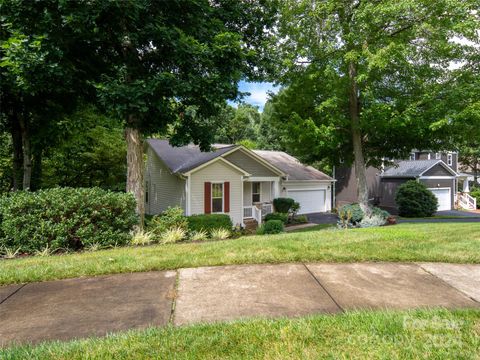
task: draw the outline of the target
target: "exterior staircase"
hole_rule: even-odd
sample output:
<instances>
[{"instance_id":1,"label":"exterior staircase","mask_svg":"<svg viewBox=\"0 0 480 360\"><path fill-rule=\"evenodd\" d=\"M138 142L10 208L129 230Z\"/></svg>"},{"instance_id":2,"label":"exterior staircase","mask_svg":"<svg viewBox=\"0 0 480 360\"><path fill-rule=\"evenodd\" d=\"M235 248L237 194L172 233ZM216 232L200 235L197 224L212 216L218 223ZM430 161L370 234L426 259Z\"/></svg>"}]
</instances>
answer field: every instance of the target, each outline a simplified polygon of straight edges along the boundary
<instances>
[{"instance_id":1,"label":"exterior staircase","mask_svg":"<svg viewBox=\"0 0 480 360\"><path fill-rule=\"evenodd\" d=\"M253 232L257 229L258 225L258 221L253 218L245 218L244 220L245 230L250 231L248 232Z\"/></svg>"},{"instance_id":2,"label":"exterior staircase","mask_svg":"<svg viewBox=\"0 0 480 360\"><path fill-rule=\"evenodd\" d=\"M476 202L476 198L472 197L468 193L464 192L465 193L458 193L457 196L457 203L458 207L463 209L466 210L476 210L477 206Z\"/></svg>"}]
</instances>

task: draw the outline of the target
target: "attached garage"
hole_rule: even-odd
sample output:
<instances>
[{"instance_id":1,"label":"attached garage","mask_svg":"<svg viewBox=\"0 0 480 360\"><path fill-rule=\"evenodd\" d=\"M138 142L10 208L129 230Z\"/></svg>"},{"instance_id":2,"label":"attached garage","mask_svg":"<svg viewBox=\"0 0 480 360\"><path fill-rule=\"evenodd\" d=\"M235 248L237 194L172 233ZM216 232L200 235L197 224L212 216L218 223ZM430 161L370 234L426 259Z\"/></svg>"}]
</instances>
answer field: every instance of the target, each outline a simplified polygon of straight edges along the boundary
<instances>
[{"instance_id":1,"label":"attached garage","mask_svg":"<svg viewBox=\"0 0 480 360\"><path fill-rule=\"evenodd\" d=\"M326 189L289 189L287 196L293 199L300 204L300 209L299 214L306 214L310 213L323 212L327 211L326 204Z\"/></svg>"},{"instance_id":2,"label":"attached garage","mask_svg":"<svg viewBox=\"0 0 480 360\"><path fill-rule=\"evenodd\" d=\"M380 175L380 188L379 205L387 209L392 212L396 211L395 196L399 186L405 182L410 180L414 180L424 184L438 199L438 211L444 211L454 209L454 197L456 189L456 179L458 174L441 160L415 160L413 161L403 161L396 163L396 165L386 169L384 173Z\"/></svg>"},{"instance_id":3,"label":"attached garage","mask_svg":"<svg viewBox=\"0 0 480 360\"><path fill-rule=\"evenodd\" d=\"M451 198L451 189L449 188L429 188L430 191L437 197L438 203L438 211L450 210L452 209Z\"/></svg>"}]
</instances>

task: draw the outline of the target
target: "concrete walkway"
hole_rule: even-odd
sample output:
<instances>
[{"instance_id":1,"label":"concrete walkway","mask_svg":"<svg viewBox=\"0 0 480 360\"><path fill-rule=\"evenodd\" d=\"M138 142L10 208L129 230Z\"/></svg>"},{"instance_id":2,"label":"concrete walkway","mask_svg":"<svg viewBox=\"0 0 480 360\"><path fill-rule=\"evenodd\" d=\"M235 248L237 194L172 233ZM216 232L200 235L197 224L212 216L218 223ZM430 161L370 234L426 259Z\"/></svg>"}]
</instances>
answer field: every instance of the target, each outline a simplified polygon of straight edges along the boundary
<instances>
[{"instance_id":1,"label":"concrete walkway","mask_svg":"<svg viewBox=\"0 0 480 360\"><path fill-rule=\"evenodd\" d=\"M357 309L405 309L425 307L466 308L480 308L480 265L467 265L428 263L416 264L382 263L328 264L321 263L307 264L297 264L227 266L194 268L175 271L138 273L63 280L0 287L0 346L8 346L18 343L36 343L46 340L63 340L92 336L100 336L110 332L153 326L181 325L205 322L225 321L256 317L295 317L323 313L328 314Z\"/></svg>"}]
</instances>

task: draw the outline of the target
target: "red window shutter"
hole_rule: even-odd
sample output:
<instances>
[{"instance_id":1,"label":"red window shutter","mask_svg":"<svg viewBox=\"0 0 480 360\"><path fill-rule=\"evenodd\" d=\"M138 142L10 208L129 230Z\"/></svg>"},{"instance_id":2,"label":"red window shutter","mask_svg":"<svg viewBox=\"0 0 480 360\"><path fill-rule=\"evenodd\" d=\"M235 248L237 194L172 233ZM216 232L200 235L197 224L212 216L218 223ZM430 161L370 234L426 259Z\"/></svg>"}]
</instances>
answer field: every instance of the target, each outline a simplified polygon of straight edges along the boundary
<instances>
[{"instance_id":1,"label":"red window shutter","mask_svg":"<svg viewBox=\"0 0 480 360\"><path fill-rule=\"evenodd\" d=\"M229 182L225 182L224 185L224 211L225 213L229 213L230 211L230 184Z\"/></svg>"},{"instance_id":2,"label":"red window shutter","mask_svg":"<svg viewBox=\"0 0 480 360\"><path fill-rule=\"evenodd\" d=\"M211 212L211 183L209 182L205 182L204 185L204 213L206 214L210 214Z\"/></svg>"}]
</instances>

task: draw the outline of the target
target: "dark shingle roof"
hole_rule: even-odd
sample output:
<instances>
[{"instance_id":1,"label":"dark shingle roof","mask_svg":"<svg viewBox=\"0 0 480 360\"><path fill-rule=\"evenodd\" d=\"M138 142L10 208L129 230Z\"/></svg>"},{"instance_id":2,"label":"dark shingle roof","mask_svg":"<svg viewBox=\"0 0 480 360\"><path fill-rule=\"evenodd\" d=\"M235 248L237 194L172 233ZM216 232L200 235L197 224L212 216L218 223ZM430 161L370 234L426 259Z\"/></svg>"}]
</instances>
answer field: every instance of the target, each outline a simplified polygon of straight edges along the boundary
<instances>
[{"instance_id":1,"label":"dark shingle roof","mask_svg":"<svg viewBox=\"0 0 480 360\"><path fill-rule=\"evenodd\" d=\"M307 166L303 164L296 158L284 152L278 151L253 150L255 153L263 158L273 165L281 170L288 175L288 180L333 180L332 178L320 171L310 166Z\"/></svg>"},{"instance_id":2,"label":"dark shingle roof","mask_svg":"<svg viewBox=\"0 0 480 360\"><path fill-rule=\"evenodd\" d=\"M437 160L433 159L431 160L418 160L400 161L393 166L386 169L382 176L385 177L416 177L421 175L429 169L434 166L438 163L443 163L442 160Z\"/></svg>"},{"instance_id":3,"label":"dark shingle roof","mask_svg":"<svg viewBox=\"0 0 480 360\"><path fill-rule=\"evenodd\" d=\"M183 173L193 169L227 152L236 147L236 145L220 145L216 148L214 144L212 147L217 149L209 152L202 152L198 145L189 145L178 147L171 146L167 140L152 139L148 139L147 142L164 163L165 163L172 173Z\"/></svg>"},{"instance_id":4,"label":"dark shingle roof","mask_svg":"<svg viewBox=\"0 0 480 360\"><path fill-rule=\"evenodd\" d=\"M195 145L190 145L179 147L174 147L169 144L168 140L148 139L147 142L169 169L173 173L184 173L222 155L239 146L238 145L216 144L212 145L214 151L206 152L201 152L199 147ZM275 151L252 150L258 155L272 165L288 175L288 180L334 180L322 172L312 167L303 165L295 158L283 152Z\"/></svg>"}]
</instances>

